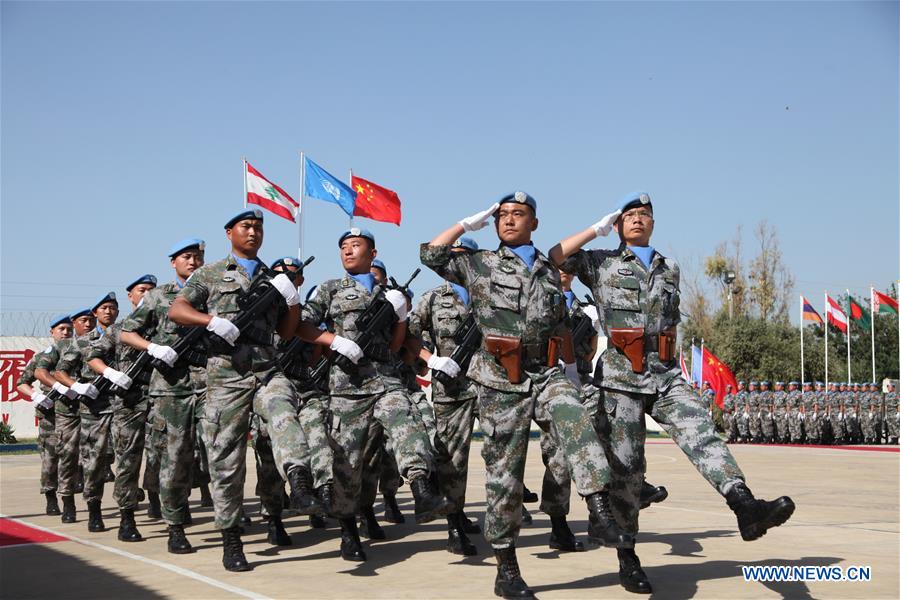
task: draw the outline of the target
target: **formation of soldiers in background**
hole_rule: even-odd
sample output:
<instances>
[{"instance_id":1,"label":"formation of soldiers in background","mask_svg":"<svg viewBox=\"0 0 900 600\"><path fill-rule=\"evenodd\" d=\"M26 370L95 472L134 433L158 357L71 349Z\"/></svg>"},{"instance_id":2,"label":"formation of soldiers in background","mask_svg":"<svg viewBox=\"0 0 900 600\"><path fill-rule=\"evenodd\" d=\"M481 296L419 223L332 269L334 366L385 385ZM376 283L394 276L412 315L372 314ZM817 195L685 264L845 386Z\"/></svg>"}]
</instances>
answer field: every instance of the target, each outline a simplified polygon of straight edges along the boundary
<instances>
[{"instance_id":1,"label":"formation of soldiers in background","mask_svg":"<svg viewBox=\"0 0 900 600\"><path fill-rule=\"evenodd\" d=\"M822 381L801 383L776 381L772 390L768 381L738 381L738 390L733 390L728 386L723 400L722 423L727 441L734 443L823 444L827 445L860 444L870 445L885 444L897 445L900 437L900 410L897 393L892 382L886 384L887 392L883 393L881 385L876 383L830 383L827 390ZM706 381L701 392L714 406L714 393Z\"/></svg>"},{"instance_id":2,"label":"formation of soldiers in background","mask_svg":"<svg viewBox=\"0 0 900 600\"><path fill-rule=\"evenodd\" d=\"M675 356L680 274L677 264L648 245L654 222L649 195L636 191L596 224L561 241L545 257L530 242L538 225L536 200L517 191L482 211L459 221L420 248L421 262L445 280L414 303L412 291L390 278L370 232L352 227L336 240L344 273L313 288L303 303L298 292L307 262L285 256L266 266L256 255L263 241L263 216L260 210L243 210L224 224L232 253L206 265L204 241L188 237L169 248L173 280L160 286L153 275L142 275L126 287L132 311L122 322L115 293L50 324L53 343L26 366L18 390L31 397L40 416L41 484L48 514L60 515L64 524L77 521L74 494L83 490L90 532L105 531L101 503L111 463L115 463L113 497L119 509L119 540L141 542L134 513L147 494L149 518L165 520L171 554L194 552L184 528L193 522L188 502L192 489L200 488L202 506L212 506L223 543L223 566L230 571L250 571L240 537L251 522L244 510L247 444L252 438L260 503L270 545L292 545L282 518L286 510L308 516L311 528L328 527L327 516L340 524L340 555L347 561L367 560L359 537L385 538L373 508L380 487L387 522L405 521L395 496L404 479L412 492L416 524L446 518L448 552L468 556L479 552L468 536L483 530L464 513L470 445L476 416L480 419L486 474L485 536L498 560L494 594L508 598L534 598L518 567L515 549L521 523L531 520L522 502L538 500L522 483L532 420L540 426L544 472L540 507L551 519L550 548L566 553L585 550L567 524L572 482L589 510L588 539L617 552L621 585L635 594L653 591L635 551L639 510L666 498L666 489L645 482L644 414L654 417L735 514L742 539L752 541L788 520L795 506L788 496L769 501L754 498L737 463L715 429L701 398L681 377ZM492 220L501 243L497 250L483 250L463 233L483 229ZM581 250L583 245L616 229L622 243L614 250ZM611 346L591 370L599 331L606 333ZM594 294L583 303L570 290L576 276ZM417 376L432 374L432 399L428 403Z\"/></svg>"}]
</instances>

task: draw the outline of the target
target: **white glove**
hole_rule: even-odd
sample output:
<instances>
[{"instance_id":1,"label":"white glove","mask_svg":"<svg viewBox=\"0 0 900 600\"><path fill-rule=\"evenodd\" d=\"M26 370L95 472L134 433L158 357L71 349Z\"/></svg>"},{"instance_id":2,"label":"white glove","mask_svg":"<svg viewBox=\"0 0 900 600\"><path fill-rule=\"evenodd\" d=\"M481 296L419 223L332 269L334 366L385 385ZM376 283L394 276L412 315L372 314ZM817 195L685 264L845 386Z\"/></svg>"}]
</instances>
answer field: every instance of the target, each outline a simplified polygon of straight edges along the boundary
<instances>
[{"instance_id":1,"label":"white glove","mask_svg":"<svg viewBox=\"0 0 900 600\"><path fill-rule=\"evenodd\" d=\"M178 355L171 347L158 345L154 343L150 343L147 349L148 354L153 357L164 362L171 367L174 365L178 358Z\"/></svg>"},{"instance_id":2,"label":"white glove","mask_svg":"<svg viewBox=\"0 0 900 600\"><path fill-rule=\"evenodd\" d=\"M99 395L99 390L94 386L90 383L83 383L77 382L71 386L71 390L75 392L78 395L85 396L85 395L92 399L96 399Z\"/></svg>"},{"instance_id":3,"label":"white glove","mask_svg":"<svg viewBox=\"0 0 900 600\"><path fill-rule=\"evenodd\" d=\"M600 323L598 312L595 306L591 304L583 307L584 314L590 318L592 325L595 330L599 332L601 328Z\"/></svg>"},{"instance_id":4,"label":"white glove","mask_svg":"<svg viewBox=\"0 0 900 600\"><path fill-rule=\"evenodd\" d=\"M39 405L46 409L49 409L53 407L53 402L49 400L46 395L40 392L35 390L31 395L31 399L34 404Z\"/></svg>"},{"instance_id":5,"label":"white glove","mask_svg":"<svg viewBox=\"0 0 900 600\"><path fill-rule=\"evenodd\" d=\"M117 386L127 390L133 383L131 378L124 373L110 367L108 367L102 373L103 377L107 379Z\"/></svg>"},{"instance_id":6,"label":"white glove","mask_svg":"<svg viewBox=\"0 0 900 600\"><path fill-rule=\"evenodd\" d=\"M407 297L400 290L392 289L384 293L385 298L393 307L396 316L401 322L406 320L408 312Z\"/></svg>"},{"instance_id":7,"label":"white glove","mask_svg":"<svg viewBox=\"0 0 900 600\"><path fill-rule=\"evenodd\" d=\"M567 363L564 367L564 371L566 376L569 380L576 388L580 390L582 386L579 373L578 374L577 363Z\"/></svg>"},{"instance_id":8,"label":"white glove","mask_svg":"<svg viewBox=\"0 0 900 600\"><path fill-rule=\"evenodd\" d=\"M604 237L608 235L616 221L621 214L621 209L617 209L617 210L604 216L601 220L591 226L597 237Z\"/></svg>"},{"instance_id":9,"label":"white glove","mask_svg":"<svg viewBox=\"0 0 900 600\"><path fill-rule=\"evenodd\" d=\"M363 351L355 342L347 338L341 336L335 335L330 347L333 350L349 359L352 363L357 364L363 357Z\"/></svg>"},{"instance_id":10,"label":"white glove","mask_svg":"<svg viewBox=\"0 0 900 600\"><path fill-rule=\"evenodd\" d=\"M70 388L59 382L55 382L51 388L61 394L73 400L77 398L78 394L70 389Z\"/></svg>"},{"instance_id":11,"label":"white glove","mask_svg":"<svg viewBox=\"0 0 900 600\"><path fill-rule=\"evenodd\" d=\"M222 338L228 343L233 346L240 335L240 330L231 321L214 315L206 327L207 330L214 333Z\"/></svg>"},{"instance_id":12,"label":"white glove","mask_svg":"<svg viewBox=\"0 0 900 600\"><path fill-rule=\"evenodd\" d=\"M427 360L427 366L431 369L441 371L454 378L458 376L461 370L459 364L451 358L433 355Z\"/></svg>"},{"instance_id":13,"label":"white glove","mask_svg":"<svg viewBox=\"0 0 900 600\"><path fill-rule=\"evenodd\" d=\"M289 307L298 305L300 302L300 298L295 284L287 274L283 273L278 274L270 280L272 284L281 294Z\"/></svg>"},{"instance_id":14,"label":"white glove","mask_svg":"<svg viewBox=\"0 0 900 600\"><path fill-rule=\"evenodd\" d=\"M480 230L486 226L488 221L499 208L499 203L493 203L488 210L479 212L463 219L458 222L466 232L470 232Z\"/></svg>"}]
</instances>

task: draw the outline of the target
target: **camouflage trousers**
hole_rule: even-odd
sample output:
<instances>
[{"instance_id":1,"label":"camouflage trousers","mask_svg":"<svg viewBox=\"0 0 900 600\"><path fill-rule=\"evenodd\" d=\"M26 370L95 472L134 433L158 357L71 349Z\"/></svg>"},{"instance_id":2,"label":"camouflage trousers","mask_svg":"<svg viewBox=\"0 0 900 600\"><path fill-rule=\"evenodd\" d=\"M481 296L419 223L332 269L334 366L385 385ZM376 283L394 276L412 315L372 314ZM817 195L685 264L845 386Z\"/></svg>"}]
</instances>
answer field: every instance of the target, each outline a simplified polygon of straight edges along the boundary
<instances>
[{"instance_id":1,"label":"camouflage trousers","mask_svg":"<svg viewBox=\"0 0 900 600\"><path fill-rule=\"evenodd\" d=\"M881 414L874 411L866 411L862 417L861 423L862 433L865 440L873 440L880 439L882 429Z\"/></svg>"},{"instance_id":2,"label":"camouflage trousers","mask_svg":"<svg viewBox=\"0 0 900 600\"><path fill-rule=\"evenodd\" d=\"M862 439L863 435L862 429L861 416L855 411L850 411L850 412L846 421L846 428L848 440L857 441Z\"/></svg>"},{"instance_id":3,"label":"camouflage trousers","mask_svg":"<svg viewBox=\"0 0 900 600\"><path fill-rule=\"evenodd\" d=\"M40 490L42 494L49 492L55 492L58 488L58 437L55 428L55 417L51 418L38 414L39 422L39 430L38 443L41 461Z\"/></svg>"},{"instance_id":4,"label":"camouflage trousers","mask_svg":"<svg viewBox=\"0 0 900 600\"><path fill-rule=\"evenodd\" d=\"M775 433L776 441L786 441L790 439L790 435L788 418L788 414L783 411L776 410L774 417Z\"/></svg>"},{"instance_id":5,"label":"camouflage trousers","mask_svg":"<svg viewBox=\"0 0 900 600\"><path fill-rule=\"evenodd\" d=\"M760 428L762 436L766 440L774 440L776 429L772 413L765 410L761 411L760 424Z\"/></svg>"},{"instance_id":6,"label":"camouflage trousers","mask_svg":"<svg viewBox=\"0 0 900 600\"><path fill-rule=\"evenodd\" d=\"M357 513L361 500L363 473L365 462L364 450L374 421L381 425L393 448L400 474L409 480L429 476L432 470L432 449L418 410L412 403L405 389L399 388L382 393L362 396L347 396L335 395L331 397L330 406L333 415L334 467L334 515L343 518L349 518Z\"/></svg>"},{"instance_id":7,"label":"camouflage trousers","mask_svg":"<svg viewBox=\"0 0 900 600\"><path fill-rule=\"evenodd\" d=\"M333 452L329 438L330 416L328 405L328 396L316 390L299 392L299 398L300 406L298 414L299 421L304 433L308 447L309 467L313 477L314 487L319 487L333 481Z\"/></svg>"},{"instance_id":8,"label":"camouflage trousers","mask_svg":"<svg viewBox=\"0 0 900 600\"><path fill-rule=\"evenodd\" d=\"M759 411L755 411L755 413L751 407L751 412L749 418L749 434L751 438L755 440L762 436L761 414Z\"/></svg>"},{"instance_id":9,"label":"camouflage trousers","mask_svg":"<svg viewBox=\"0 0 900 600\"><path fill-rule=\"evenodd\" d=\"M900 412L894 412L886 411L884 426L888 438L896 438L900 437Z\"/></svg>"},{"instance_id":10,"label":"camouflage trousers","mask_svg":"<svg viewBox=\"0 0 900 600\"><path fill-rule=\"evenodd\" d=\"M62 414L56 409L55 414L55 428L57 439L58 477L58 493L62 496L73 496L79 479L80 463L80 456L81 418L80 414L70 415Z\"/></svg>"},{"instance_id":11,"label":"camouflage trousers","mask_svg":"<svg viewBox=\"0 0 900 600\"><path fill-rule=\"evenodd\" d=\"M81 461L84 473L84 488L83 497L86 502L97 500L102 500L107 469L110 465L112 455L109 451L112 442L111 435L113 412L96 413L89 410L81 410L80 439Z\"/></svg>"},{"instance_id":12,"label":"camouflage trousers","mask_svg":"<svg viewBox=\"0 0 900 600\"><path fill-rule=\"evenodd\" d=\"M463 511L465 504L469 456L477 402L475 398L451 402L440 398L433 404L436 421L435 460L439 477L440 490L453 504L453 512Z\"/></svg>"},{"instance_id":13,"label":"camouflage trousers","mask_svg":"<svg viewBox=\"0 0 900 600\"><path fill-rule=\"evenodd\" d=\"M830 429L832 438L835 443L841 443L845 441L847 437L847 433L845 423L845 418L841 418L840 414L832 414L830 417Z\"/></svg>"},{"instance_id":14,"label":"camouflage trousers","mask_svg":"<svg viewBox=\"0 0 900 600\"><path fill-rule=\"evenodd\" d=\"M801 413L797 411L794 411L788 414L788 426L790 442L794 444L800 443L803 439L806 421L806 417L804 414L801 419Z\"/></svg>"},{"instance_id":15,"label":"camouflage trousers","mask_svg":"<svg viewBox=\"0 0 900 600\"><path fill-rule=\"evenodd\" d=\"M727 413L723 413L722 417L723 421L726 438L727 441L732 442L737 439L737 426L734 412L729 412Z\"/></svg>"},{"instance_id":16,"label":"camouflage trousers","mask_svg":"<svg viewBox=\"0 0 900 600\"><path fill-rule=\"evenodd\" d=\"M610 481L609 465L595 430L576 390L560 369L552 368L539 373L527 373L532 381L531 391L525 393L501 391L477 384L480 425L484 435L482 454L486 467L486 502L485 537L496 550L514 546L521 526L524 473L531 422L535 421L542 430L551 434L564 455L566 465L580 495L585 496L607 489Z\"/></svg>"},{"instance_id":17,"label":"camouflage trousers","mask_svg":"<svg viewBox=\"0 0 900 600\"><path fill-rule=\"evenodd\" d=\"M608 441L608 456L613 475L613 482L610 487L610 501L618 524L628 533L637 534L640 505L639 495L645 469L644 444L646 432L644 414L649 414L672 438L704 478L723 496L737 483L744 480L744 476L724 441L715 432L715 427L708 414L705 402L687 383L679 378L667 389L656 395L636 394L607 389L603 389L603 411L599 414L600 438Z\"/></svg>"},{"instance_id":18,"label":"camouflage trousers","mask_svg":"<svg viewBox=\"0 0 900 600\"><path fill-rule=\"evenodd\" d=\"M145 461L144 474L141 487L148 492L158 494L160 490L160 484L159 480L162 450L165 446L165 442L155 427L156 420L158 413L157 404L154 399L149 399L149 406L146 418L145 429Z\"/></svg>"},{"instance_id":19,"label":"camouflage trousers","mask_svg":"<svg viewBox=\"0 0 900 600\"><path fill-rule=\"evenodd\" d=\"M279 517L283 514L284 506L283 498L285 490L285 482L277 468L270 439L262 430L259 419L254 414L251 418L250 439L253 445L257 479L255 491L260 500L262 510L267 516Z\"/></svg>"},{"instance_id":20,"label":"camouflage trousers","mask_svg":"<svg viewBox=\"0 0 900 600\"><path fill-rule=\"evenodd\" d=\"M431 441L432 447L434 446L437 430L435 412L431 404L429 403L425 393L421 391L410 392L410 400L417 409L421 420Z\"/></svg>"},{"instance_id":21,"label":"camouflage trousers","mask_svg":"<svg viewBox=\"0 0 900 600\"><path fill-rule=\"evenodd\" d=\"M242 375L229 368L216 364L211 357L207 370L207 398L201 414L201 436L206 446L215 512L215 526L220 529L226 529L237 525L241 516L243 500L243 488L246 477L246 454L251 412L259 417L262 428L270 438L276 467L282 479L287 479L286 474L291 468L308 464L309 458L305 454L306 441L297 414L297 394L291 383L281 372L272 374L268 381L262 381L254 374Z\"/></svg>"},{"instance_id":22,"label":"camouflage trousers","mask_svg":"<svg viewBox=\"0 0 900 600\"><path fill-rule=\"evenodd\" d=\"M738 411L735 416L735 421L739 437L745 441L749 440L752 436L750 428L751 419L748 412Z\"/></svg>"},{"instance_id":23,"label":"camouflage trousers","mask_svg":"<svg viewBox=\"0 0 900 600\"><path fill-rule=\"evenodd\" d=\"M803 430L805 437L806 443L811 444L817 444L821 442L822 431L822 415L811 413L805 413L803 424Z\"/></svg>"},{"instance_id":24,"label":"camouflage trousers","mask_svg":"<svg viewBox=\"0 0 900 600\"><path fill-rule=\"evenodd\" d=\"M189 395L158 396L153 398L156 414L153 427L155 439L160 457L159 480L159 492L162 516L167 524L183 524L191 488L209 482L205 448L199 424L205 401L205 392Z\"/></svg>"},{"instance_id":25,"label":"camouflage trousers","mask_svg":"<svg viewBox=\"0 0 900 600\"><path fill-rule=\"evenodd\" d=\"M138 504L138 485L145 442L146 419L149 408L147 399L145 395L133 406L117 397L114 401L114 408L112 425L116 462L114 489L113 496L120 509L135 509Z\"/></svg>"},{"instance_id":26,"label":"camouflage trousers","mask_svg":"<svg viewBox=\"0 0 900 600\"><path fill-rule=\"evenodd\" d=\"M372 506L376 500L378 488L384 494L395 495L401 486L402 482L398 464L391 444L384 434L384 429L378 421L372 421L363 452L363 465L359 502L360 507Z\"/></svg>"}]
</instances>

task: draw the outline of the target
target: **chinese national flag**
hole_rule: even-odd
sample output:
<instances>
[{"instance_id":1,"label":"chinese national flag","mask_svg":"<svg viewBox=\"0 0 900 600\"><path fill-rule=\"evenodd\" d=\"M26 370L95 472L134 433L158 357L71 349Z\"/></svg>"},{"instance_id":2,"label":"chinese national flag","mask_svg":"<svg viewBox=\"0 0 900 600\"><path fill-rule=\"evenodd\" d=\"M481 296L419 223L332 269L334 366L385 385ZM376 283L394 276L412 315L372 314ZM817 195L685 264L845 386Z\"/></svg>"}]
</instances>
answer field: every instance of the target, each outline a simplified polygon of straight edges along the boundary
<instances>
[{"instance_id":1,"label":"chinese national flag","mask_svg":"<svg viewBox=\"0 0 900 600\"><path fill-rule=\"evenodd\" d=\"M362 178L352 175L351 186L357 194L356 203L353 215L367 218L378 221L393 223L399 226L401 222L401 202L396 192L378 185Z\"/></svg>"},{"instance_id":2,"label":"chinese national flag","mask_svg":"<svg viewBox=\"0 0 900 600\"><path fill-rule=\"evenodd\" d=\"M727 366L707 349L703 348L703 380L708 381L715 392L716 403L720 408L724 408L724 397L726 394L726 385L731 385L734 393L737 389L737 383L733 374Z\"/></svg>"}]
</instances>

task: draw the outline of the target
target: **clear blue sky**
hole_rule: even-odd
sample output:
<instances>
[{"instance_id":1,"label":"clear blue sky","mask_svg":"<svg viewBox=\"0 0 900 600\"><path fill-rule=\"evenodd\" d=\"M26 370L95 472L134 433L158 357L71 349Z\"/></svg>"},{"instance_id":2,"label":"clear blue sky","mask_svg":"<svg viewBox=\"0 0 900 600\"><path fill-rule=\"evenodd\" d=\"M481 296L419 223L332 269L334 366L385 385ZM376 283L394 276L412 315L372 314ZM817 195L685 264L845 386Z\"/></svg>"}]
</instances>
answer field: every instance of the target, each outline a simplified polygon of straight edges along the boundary
<instances>
[{"instance_id":1,"label":"clear blue sky","mask_svg":"<svg viewBox=\"0 0 900 600\"><path fill-rule=\"evenodd\" d=\"M226 253L222 223L242 205L241 156L290 192L297 193L299 150L341 178L353 171L399 192L403 202L403 227L357 220L375 231L381 256L395 275L404 276L418 265L418 243L514 189L529 191L540 202L536 244L545 251L560 238L597 220L628 190L648 189L654 201L657 224L654 246L684 263L697 262L742 224L748 233L761 218L777 223L786 261L798 279L797 289L821 308L823 289L865 291L870 282L884 287L898 277L898 162L898 6L897 2L705 3L94 3L2 2L2 311L73 309L147 271L170 279L166 250L176 240L189 235L207 239L209 261ZM305 247L319 258L308 271L311 283L340 273L335 239L348 220L334 205L308 201ZM263 259L296 252L296 228L273 215L267 219ZM437 280L427 271L415 287L420 291ZM475 236L482 245L496 245L486 229Z\"/></svg>"}]
</instances>

